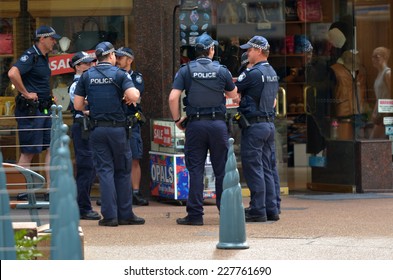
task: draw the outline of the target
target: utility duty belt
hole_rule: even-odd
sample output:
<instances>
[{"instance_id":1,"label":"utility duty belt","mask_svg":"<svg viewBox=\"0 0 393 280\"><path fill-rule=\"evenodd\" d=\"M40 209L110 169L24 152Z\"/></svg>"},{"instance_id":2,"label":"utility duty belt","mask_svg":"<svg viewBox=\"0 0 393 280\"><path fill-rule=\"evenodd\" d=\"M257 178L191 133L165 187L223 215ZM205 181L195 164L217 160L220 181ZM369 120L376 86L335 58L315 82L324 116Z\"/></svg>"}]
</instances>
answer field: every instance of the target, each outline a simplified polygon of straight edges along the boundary
<instances>
[{"instance_id":1,"label":"utility duty belt","mask_svg":"<svg viewBox=\"0 0 393 280\"><path fill-rule=\"evenodd\" d=\"M91 124L94 127L126 127L126 122L109 121L105 121L93 120L92 119Z\"/></svg>"},{"instance_id":2,"label":"utility duty belt","mask_svg":"<svg viewBox=\"0 0 393 280\"><path fill-rule=\"evenodd\" d=\"M194 121L203 120L221 120L225 121L226 119L225 115L220 113L216 113L218 114L213 114L195 115L191 115L187 117L190 122Z\"/></svg>"},{"instance_id":3,"label":"utility duty belt","mask_svg":"<svg viewBox=\"0 0 393 280\"><path fill-rule=\"evenodd\" d=\"M265 116L257 116L255 117L251 117L247 118L248 122L251 124L265 122L273 122L273 119L270 118Z\"/></svg>"}]
</instances>

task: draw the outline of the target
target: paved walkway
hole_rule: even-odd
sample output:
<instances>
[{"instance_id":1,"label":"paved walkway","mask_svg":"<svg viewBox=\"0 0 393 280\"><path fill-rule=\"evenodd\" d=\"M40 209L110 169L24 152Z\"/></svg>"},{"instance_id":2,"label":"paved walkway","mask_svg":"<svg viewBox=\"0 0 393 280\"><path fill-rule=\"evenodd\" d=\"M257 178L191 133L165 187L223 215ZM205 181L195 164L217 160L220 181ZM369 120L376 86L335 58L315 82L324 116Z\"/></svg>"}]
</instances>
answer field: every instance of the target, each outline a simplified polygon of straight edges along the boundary
<instances>
[{"instance_id":1,"label":"paved walkway","mask_svg":"<svg viewBox=\"0 0 393 280\"><path fill-rule=\"evenodd\" d=\"M281 220L274 222L246 224L247 240L250 248L245 250L225 250L215 249L219 239L219 217L215 204L205 205L204 226L198 227L176 225L176 219L186 215L185 207L176 204L151 201L148 207L135 207L135 213L146 219L146 224L141 226L98 227L97 221L81 221L84 237L84 253L87 260L196 260L222 260L226 259L241 260L253 259L282 260L393 260L393 194L352 194L318 195L300 194L283 196ZM244 205L248 205L248 198L244 198Z\"/></svg>"}]
</instances>

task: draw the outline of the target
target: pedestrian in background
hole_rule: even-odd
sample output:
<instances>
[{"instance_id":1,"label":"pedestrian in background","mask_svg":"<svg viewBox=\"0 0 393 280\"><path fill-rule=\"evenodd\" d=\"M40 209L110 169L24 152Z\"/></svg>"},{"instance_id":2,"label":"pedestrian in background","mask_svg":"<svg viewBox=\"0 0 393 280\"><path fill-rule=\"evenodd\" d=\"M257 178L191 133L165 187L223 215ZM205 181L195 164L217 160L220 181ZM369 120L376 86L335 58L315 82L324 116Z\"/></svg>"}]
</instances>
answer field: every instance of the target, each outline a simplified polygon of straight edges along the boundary
<instances>
[{"instance_id":1,"label":"pedestrian in background","mask_svg":"<svg viewBox=\"0 0 393 280\"><path fill-rule=\"evenodd\" d=\"M89 69L97 59L85 52L77 52L71 59L68 65L75 70L73 82L69 88L69 92L71 103L71 111L73 115L73 124L71 128L71 136L73 140L73 144L75 157L76 169L77 200L80 213L80 219L91 220L98 220L102 217L98 213L92 209L90 195L91 189L96 175L93 163L93 156L88 137L88 121L89 111L87 103L83 111L74 110L74 94L76 86L83 72Z\"/></svg>"},{"instance_id":2,"label":"pedestrian in background","mask_svg":"<svg viewBox=\"0 0 393 280\"><path fill-rule=\"evenodd\" d=\"M50 158L50 153L49 148L52 122L50 116L51 112L50 108L53 103L50 85L51 70L49 66L48 54L52 51L58 39L61 38L52 27L46 26L41 26L35 31L34 42L32 47L25 51L22 55L11 68L8 73L9 78L17 90L15 115L18 126L19 141L20 147L20 156L18 164L26 168L30 168L33 157L46 149L45 165L49 166ZM49 168L47 168L46 173L47 182L49 185Z\"/></svg>"},{"instance_id":3,"label":"pedestrian in background","mask_svg":"<svg viewBox=\"0 0 393 280\"><path fill-rule=\"evenodd\" d=\"M144 93L144 81L141 73L132 70L132 64L135 58L134 53L131 48L121 47L115 51L116 57L116 65L129 73L133 81L135 86L140 91L140 97L136 105L132 104L127 107L127 116L133 121L132 128L132 133L130 139L130 145L132 153L132 162L131 181L133 193L133 204L138 205L145 206L149 204L148 200L144 198L140 191L141 173L140 161L143 155L143 144L141 134L141 126L145 121L140 103L141 103L142 94Z\"/></svg>"},{"instance_id":4,"label":"pedestrian in background","mask_svg":"<svg viewBox=\"0 0 393 280\"><path fill-rule=\"evenodd\" d=\"M90 143L93 150L93 156L96 172L100 182L101 200L101 213L103 217L98 224L102 226L110 226L144 224L145 220L135 215L132 209L132 195L130 181L132 155L127 135L128 129L124 102L128 105L136 103L140 95L133 83L130 75L125 71L115 66L116 62L115 50L112 44L108 42L101 42L96 47L95 52L98 62L96 66L92 67L82 74L75 90L74 106L76 110L84 111L86 97L88 102L91 128L90 137Z\"/></svg>"},{"instance_id":5,"label":"pedestrian in background","mask_svg":"<svg viewBox=\"0 0 393 280\"><path fill-rule=\"evenodd\" d=\"M243 173L251 194L250 207L246 211L246 222L264 222L268 220L279 220L276 190L274 180L274 172L275 166L272 162L274 155L275 144L274 139L275 129L274 122L276 99L279 86L278 81L278 76L267 60L270 47L268 42L263 36L255 36L245 44L239 47L247 50L247 57L252 67L241 74L236 81L236 85L241 95L241 100L238 109L238 111L243 119L241 145L241 156Z\"/></svg>"},{"instance_id":6,"label":"pedestrian in background","mask_svg":"<svg viewBox=\"0 0 393 280\"><path fill-rule=\"evenodd\" d=\"M237 89L232 80L232 76L226 67L212 60L218 42L212 39L208 34L204 33L196 38L195 45L196 60L190 62L180 68L175 77L169 99L170 110L175 123L178 128L184 130L184 119L179 111L179 100L184 89L187 97L183 100L187 117L187 125L185 131L185 145L184 149L186 166L189 173L189 191L186 209L187 217L177 219L177 223L183 225L203 225L203 194L204 186L203 182L206 157L209 151L216 182L216 201L218 209L220 209L220 201L223 188L223 181L228 149L228 129L225 121L226 117L226 103L225 94L230 98L237 98Z\"/></svg>"}]
</instances>

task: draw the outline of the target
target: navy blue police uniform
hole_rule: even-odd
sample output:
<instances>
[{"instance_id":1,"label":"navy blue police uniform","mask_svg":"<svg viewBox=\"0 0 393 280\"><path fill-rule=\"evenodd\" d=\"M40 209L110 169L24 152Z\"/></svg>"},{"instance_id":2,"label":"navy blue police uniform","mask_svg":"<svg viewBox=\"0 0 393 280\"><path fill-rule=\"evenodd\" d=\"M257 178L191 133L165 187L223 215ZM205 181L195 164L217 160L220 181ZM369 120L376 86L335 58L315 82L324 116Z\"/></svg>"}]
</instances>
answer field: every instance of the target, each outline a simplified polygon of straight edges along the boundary
<instances>
[{"instance_id":1,"label":"navy blue police uniform","mask_svg":"<svg viewBox=\"0 0 393 280\"><path fill-rule=\"evenodd\" d=\"M186 91L186 98L183 100L188 121L185 136L186 140L184 149L186 166L188 170L190 183L186 209L190 220L198 221L202 220L203 210L203 191L204 187L203 180L205 164L208 151L210 152L210 158L215 175L216 201L218 209L220 208L220 202L223 189L223 180L225 173L225 166L227 158L228 146L228 129L225 121L226 107L226 100L224 95L224 91L230 91L234 90L235 86L232 80L232 75L225 66L223 66L207 57L201 57L181 67L175 77L172 88Z\"/></svg>"},{"instance_id":2,"label":"navy blue police uniform","mask_svg":"<svg viewBox=\"0 0 393 280\"><path fill-rule=\"evenodd\" d=\"M83 73L74 94L87 98L89 106L91 130L90 135L90 144L93 150L93 157L97 175L100 183L101 199L101 212L104 218L102 221L110 221L110 224L99 224L103 225L116 226L118 220L120 225L122 221L128 221L134 217L132 210L132 198L131 183L130 179L132 155L126 132L126 121L125 106L122 102L123 92L134 85L130 76L127 72L107 62L99 62L96 67L92 67ZM114 48L109 42L103 42L98 45L96 49L101 47L109 53Z\"/></svg>"},{"instance_id":3,"label":"navy blue police uniform","mask_svg":"<svg viewBox=\"0 0 393 280\"><path fill-rule=\"evenodd\" d=\"M93 154L90 146L87 132L84 123L87 125L86 120L82 111L75 110L73 104L76 86L80 78L80 74L75 74L73 82L69 88L71 111L73 115L73 124L71 128L71 135L73 140L76 168L77 200L81 219L99 219L100 217L98 213L92 211L90 195L91 189L96 175L93 163ZM83 52L78 52L72 59L69 65L73 68L80 63L96 61L95 59Z\"/></svg>"},{"instance_id":4,"label":"navy blue police uniform","mask_svg":"<svg viewBox=\"0 0 393 280\"><path fill-rule=\"evenodd\" d=\"M134 122L132 129L132 135L131 133L130 143L132 154L132 159L142 159L143 153L143 144L141 134L141 124L138 120L138 122ZM132 79L135 86L140 92L140 96L141 98L145 87L143 78L142 74L136 71L131 70L129 74L130 74ZM138 111L142 113L142 109L140 103L136 103L136 106L132 105L127 106L127 116L134 116Z\"/></svg>"},{"instance_id":5,"label":"navy blue police uniform","mask_svg":"<svg viewBox=\"0 0 393 280\"><path fill-rule=\"evenodd\" d=\"M50 116L50 108L52 104L52 99L50 85L51 70L49 66L48 56L43 54L36 45L34 45L26 51L14 65L19 70L24 86L28 92L36 92L38 96L38 100L35 104L37 110L30 113L26 106L21 106L25 101L20 92L16 98L15 115L17 118L20 148L22 153L37 154L48 148L50 144L50 131L52 124Z\"/></svg>"},{"instance_id":6,"label":"navy blue police uniform","mask_svg":"<svg viewBox=\"0 0 393 280\"><path fill-rule=\"evenodd\" d=\"M251 126L242 128L241 149L241 156L243 173L251 193L250 207L246 217L258 217L262 221L278 215L276 187L274 180L274 171L275 167L272 161L274 154L275 145L274 140L275 128L273 120L275 112L274 107L274 103L278 90L278 77L275 71L267 61L263 61L255 64L252 68L245 71L239 76L237 82L235 83L242 95L238 110L248 121Z\"/></svg>"}]
</instances>

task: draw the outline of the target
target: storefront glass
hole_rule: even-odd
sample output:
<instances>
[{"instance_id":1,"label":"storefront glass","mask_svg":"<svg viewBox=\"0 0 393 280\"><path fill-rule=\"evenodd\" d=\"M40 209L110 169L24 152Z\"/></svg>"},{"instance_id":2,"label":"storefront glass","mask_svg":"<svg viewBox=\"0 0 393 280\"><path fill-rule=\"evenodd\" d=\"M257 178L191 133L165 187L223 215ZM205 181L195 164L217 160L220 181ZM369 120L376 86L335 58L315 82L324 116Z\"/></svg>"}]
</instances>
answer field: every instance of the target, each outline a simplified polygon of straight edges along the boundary
<instances>
[{"instance_id":1,"label":"storefront glass","mask_svg":"<svg viewBox=\"0 0 393 280\"><path fill-rule=\"evenodd\" d=\"M192 56L192 38L206 31L216 37L219 42L216 59L228 67L234 77L239 75L242 51L239 46L255 35L261 35L267 38L271 46L269 61L280 77L279 112L276 122L277 161L279 165L282 186L287 186L288 167L305 169L304 176L299 182L305 187L316 190L352 191L359 190L357 176L361 176L362 168L358 163L363 143L379 139L388 139L388 129L382 124L384 115L377 112L376 102L378 94L375 82L378 72L376 64L384 57L388 66L390 60L386 55L391 46L390 1L365 1L281 0L251 1L183 1L179 18L181 37L185 35L182 25L184 19L194 19L194 31L187 34L187 40L181 39L181 63L187 62ZM381 86L386 86L384 98L391 99L391 80L385 79ZM207 12L210 20L208 25L202 20ZM234 134L236 144L241 144L239 135Z\"/></svg>"}]
</instances>

